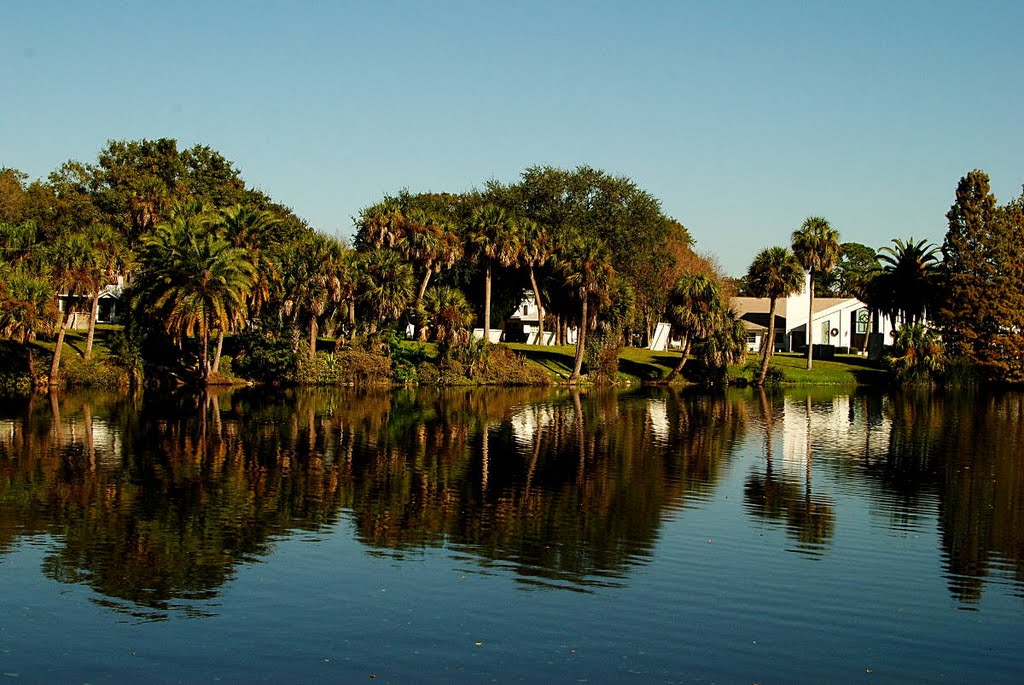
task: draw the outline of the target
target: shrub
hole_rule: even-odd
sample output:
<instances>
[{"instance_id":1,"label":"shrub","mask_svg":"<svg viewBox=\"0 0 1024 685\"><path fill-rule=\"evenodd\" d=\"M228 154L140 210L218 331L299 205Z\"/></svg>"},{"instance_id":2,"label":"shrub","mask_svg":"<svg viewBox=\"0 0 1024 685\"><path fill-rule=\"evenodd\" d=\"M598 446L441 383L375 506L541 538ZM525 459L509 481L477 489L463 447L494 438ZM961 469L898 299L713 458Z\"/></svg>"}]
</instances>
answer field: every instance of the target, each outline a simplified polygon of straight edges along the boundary
<instances>
[{"instance_id":1,"label":"shrub","mask_svg":"<svg viewBox=\"0 0 1024 685\"><path fill-rule=\"evenodd\" d=\"M113 364L98 356L94 355L87 359L75 357L67 361L61 372L61 379L66 387L77 388L98 388L115 389L128 385L129 375L125 369Z\"/></svg>"},{"instance_id":2,"label":"shrub","mask_svg":"<svg viewBox=\"0 0 1024 685\"><path fill-rule=\"evenodd\" d=\"M421 344L411 346L395 345L391 350L392 377L395 382L402 383L411 383L419 381L421 367L426 363L427 355L425 346Z\"/></svg>"},{"instance_id":3,"label":"shrub","mask_svg":"<svg viewBox=\"0 0 1024 685\"><path fill-rule=\"evenodd\" d=\"M784 371L770 362L766 372L765 381L765 386L777 386L782 384L786 379ZM751 383L755 383L760 372L761 358L754 358L743 367L743 375L746 380Z\"/></svg>"},{"instance_id":4,"label":"shrub","mask_svg":"<svg viewBox=\"0 0 1024 685\"><path fill-rule=\"evenodd\" d=\"M305 357L298 360L297 381L302 384L319 385L346 385L387 384L391 382L391 359L386 356L372 353L359 349L351 349L332 353L319 352L311 358Z\"/></svg>"},{"instance_id":5,"label":"shrub","mask_svg":"<svg viewBox=\"0 0 1024 685\"><path fill-rule=\"evenodd\" d=\"M617 333L612 332L593 335L586 340L585 360L588 370L588 378L596 385L603 385L614 384L618 377L618 360L622 345L622 337Z\"/></svg>"},{"instance_id":6,"label":"shrub","mask_svg":"<svg viewBox=\"0 0 1024 685\"><path fill-rule=\"evenodd\" d=\"M545 385L550 383L550 377L542 369L528 363L524 357L515 353L507 348L498 346L488 346L481 367L474 380L482 384L511 385Z\"/></svg>"},{"instance_id":7,"label":"shrub","mask_svg":"<svg viewBox=\"0 0 1024 685\"><path fill-rule=\"evenodd\" d=\"M945 349L938 333L921 324L903 325L897 332L892 348L884 357L885 364L891 370L896 381L902 383L913 383L930 382L934 376L943 372L946 362Z\"/></svg>"},{"instance_id":8,"label":"shrub","mask_svg":"<svg viewBox=\"0 0 1024 685\"><path fill-rule=\"evenodd\" d=\"M269 322L256 328L243 331L236 336L234 342L238 350L231 364L232 371L243 378L266 383L293 382L296 378L298 364L296 355L292 348L291 335L279 324Z\"/></svg>"}]
</instances>

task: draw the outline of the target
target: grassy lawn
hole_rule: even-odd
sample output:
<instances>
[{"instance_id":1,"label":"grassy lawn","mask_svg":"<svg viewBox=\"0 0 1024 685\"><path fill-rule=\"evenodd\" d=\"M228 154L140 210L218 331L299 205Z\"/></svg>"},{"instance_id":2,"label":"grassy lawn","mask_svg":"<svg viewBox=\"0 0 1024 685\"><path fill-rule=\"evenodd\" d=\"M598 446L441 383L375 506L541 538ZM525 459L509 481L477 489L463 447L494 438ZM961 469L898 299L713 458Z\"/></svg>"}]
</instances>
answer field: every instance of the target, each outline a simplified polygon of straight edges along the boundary
<instances>
[{"instance_id":1,"label":"grassy lawn","mask_svg":"<svg viewBox=\"0 0 1024 685\"><path fill-rule=\"evenodd\" d=\"M679 353L667 352L654 352L646 349L632 348L623 348L619 356L619 373L634 381L653 381L663 379L679 361ZM575 345L542 347L517 343L503 343L505 346L545 369L555 377L565 379L571 374L575 357Z\"/></svg>"},{"instance_id":2,"label":"grassy lawn","mask_svg":"<svg viewBox=\"0 0 1024 685\"><path fill-rule=\"evenodd\" d=\"M806 360L802 354L780 353L772 356L771 364L783 371L786 383L809 385L857 385L884 384L888 377L887 372L860 355L837 355L833 361L814 360L812 371L806 370ZM664 379L679 360L677 352L659 352L635 348L624 348L619 355L619 372L634 381L647 382ZM506 343L507 347L524 356L531 362L540 365L557 378L567 378L571 373L575 350L574 346L542 347L511 343ZM759 357L750 354L744 363L729 370L732 377L751 377L752 372L743 370L749 365L759 363ZM684 369L683 380L694 380L687 374L696 367L692 359Z\"/></svg>"},{"instance_id":3,"label":"grassy lawn","mask_svg":"<svg viewBox=\"0 0 1024 685\"><path fill-rule=\"evenodd\" d=\"M783 371L786 383L814 385L856 385L885 384L888 379L888 373L874 362L868 361L866 357L855 355L838 355L831 361L813 360L812 370L807 371L805 355L797 353L777 353L772 356L770 364ZM730 370L731 375L751 377L751 372L742 370L753 363L756 369L760 362L760 357L750 355L744 365Z\"/></svg>"}]
</instances>

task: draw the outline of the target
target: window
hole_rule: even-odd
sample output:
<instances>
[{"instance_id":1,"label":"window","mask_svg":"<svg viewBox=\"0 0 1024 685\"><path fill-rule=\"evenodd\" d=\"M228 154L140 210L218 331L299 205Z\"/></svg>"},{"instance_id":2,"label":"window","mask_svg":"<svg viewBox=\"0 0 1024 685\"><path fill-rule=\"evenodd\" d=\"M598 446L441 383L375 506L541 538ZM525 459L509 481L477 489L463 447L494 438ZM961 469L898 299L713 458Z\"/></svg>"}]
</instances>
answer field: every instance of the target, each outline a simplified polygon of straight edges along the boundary
<instances>
[{"instance_id":1,"label":"window","mask_svg":"<svg viewBox=\"0 0 1024 685\"><path fill-rule=\"evenodd\" d=\"M856 334L865 334L868 332L868 328L870 321L870 312L866 309L857 310L856 317Z\"/></svg>"}]
</instances>

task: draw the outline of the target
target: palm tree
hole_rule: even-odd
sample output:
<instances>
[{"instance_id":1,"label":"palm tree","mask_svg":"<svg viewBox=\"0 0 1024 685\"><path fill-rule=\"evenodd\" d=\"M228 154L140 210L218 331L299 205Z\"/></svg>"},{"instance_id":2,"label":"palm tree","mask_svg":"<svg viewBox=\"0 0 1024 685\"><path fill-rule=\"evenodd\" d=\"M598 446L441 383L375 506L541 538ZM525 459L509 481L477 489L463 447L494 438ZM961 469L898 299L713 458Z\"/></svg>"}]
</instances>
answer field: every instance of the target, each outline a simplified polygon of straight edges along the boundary
<instances>
[{"instance_id":1,"label":"palm tree","mask_svg":"<svg viewBox=\"0 0 1024 685\"><path fill-rule=\"evenodd\" d=\"M258 314L270 299L275 289L279 288L281 279L280 266L271 258L269 253L276 243L275 231L281 224L281 219L271 211L257 209L248 205L236 205L221 210L219 218L219 229L234 246L243 249L249 256L255 268L253 285L249 297L250 314L254 316Z\"/></svg>"},{"instance_id":2,"label":"palm tree","mask_svg":"<svg viewBox=\"0 0 1024 685\"><path fill-rule=\"evenodd\" d=\"M419 282L414 301L414 312L419 312L428 285L433 274L452 267L463 255L463 246L449 223L417 211L411 213L411 218L406 221L404 234L396 246L410 263L421 268L424 274Z\"/></svg>"},{"instance_id":3,"label":"palm tree","mask_svg":"<svg viewBox=\"0 0 1024 685\"><path fill-rule=\"evenodd\" d=\"M888 310L894 321L898 316L905 323L913 325L924 319L934 286L933 277L934 269L938 262L939 247L924 240L915 242L912 237L905 241L894 239L892 247L881 247L876 256L883 264L881 274L875 278L881 281L874 286L888 298Z\"/></svg>"},{"instance_id":4,"label":"palm tree","mask_svg":"<svg viewBox=\"0 0 1024 685\"><path fill-rule=\"evenodd\" d=\"M778 299L798 292L802 285L804 273L800 263L791 251L783 247L769 247L758 253L751 265L746 276L747 287L753 296L770 298L768 336L765 342L762 363L756 382L759 386L764 384L770 358L773 352L775 335L775 313Z\"/></svg>"},{"instance_id":5,"label":"palm tree","mask_svg":"<svg viewBox=\"0 0 1024 685\"><path fill-rule=\"evenodd\" d=\"M411 266L394 250L380 249L367 253L363 263L363 281L360 294L360 300L367 305L371 313L371 332L376 332L379 326L388 319L398 319L406 310L413 295L413 275Z\"/></svg>"},{"instance_id":6,"label":"palm tree","mask_svg":"<svg viewBox=\"0 0 1024 685\"><path fill-rule=\"evenodd\" d=\"M677 283L669 295L668 317L671 322L675 333L679 335L682 343L680 360L666 378L666 382L673 380L682 370L694 340L706 338L714 331L724 305L718 285L712 278L702 274L686 274Z\"/></svg>"},{"instance_id":7,"label":"palm tree","mask_svg":"<svg viewBox=\"0 0 1024 685\"><path fill-rule=\"evenodd\" d=\"M64 313L59 320L58 331L50 373L49 382L51 386L57 384L63 346L67 328L77 307L77 300L84 294L88 281L90 243L84 234L80 232L62 234L44 250L44 257L51 283L56 294L66 293Z\"/></svg>"},{"instance_id":8,"label":"palm tree","mask_svg":"<svg viewBox=\"0 0 1024 685\"><path fill-rule=\"evenodd\" d=\"M580 302L581 310L573 370L568 381L574 383L580 378L585 348L587 330L591 327L591 319L596 316L598 310L609 303L609 295L614 284L615 273L608 248L602 242L584 241L577 238L569 243L559 257L559 267L564 275L566 285L573 289Z\"/></svg>"},{"instance_id":9,"label":"palm tree","mask_svg":"<svg viewBox=\"0 0 1024 685\"><path fill-rule=\"evenodd\" d=\"M698 354L707 369L713 373L717 380L723 380L726 375L728 366L735 363L743 358L746 352L746 328L734 309L729 308L720 311L713 329L709 335L704 339L698 349Z\"/></svg>"},{"instance_id":10,"label":"palm tree","mask_svg":"<svg viewBox=\"0 0 1024 685\"><path fill-rule=\"evenodd\" d=\"M53 287L44 276L32 273L22 266L4 269L0 283L0 334L26 343L37 333L51 333L60 314L56 308Z\"/></svg>"},{"instance_id":11,"label":"palm tree","mask_svg":"<svg viewBox=\"0 0 1024 685\"><path fill-rule=\"evenodd\" d=\"M331 303L341 303L343 294L341 275L344 269L346 248L338 241L319 234L312 234L305 240L293 246L286 259L285 269L286 311L291 315L293 326L301 317L305 317L309 338L309 356L315 355L319 326L318 321ZM293 347L298 350L298 331L294 328Z\"/></svg>"},{"instance_id":12,"label":"palm tree","mask_svg":"<svg viewBox=\"0 0 1024 685\"><path fill-rule=\"evenodd\" d=\"M472 309L461 291L450 287L445 286L432 288L424 297L423 306L424 317L422 329L432 331L442 357L447 357L452 347L459 344L465 344L469 339L469 329L473 321Z\"/></svg>"},{"instance_id":13,"label":"palm tree","mask_svg":"<svg viewBox=\"0 0 1024 685\"><path fill-rule=\"evenodd\" d=\"M181 341L197 332L200 339L200 377L207 382L213 369L209 361L209 343L212 329L225 330L245 320L246 302L253 283L254 266L242 249L235 246L212 228L210 215L185 209L173 213L170 219L158 225L153 233L144 239L143 265L137 282L142 303L149 305L156 316L162 317L164 329Z\"/></svg>"},{"instance_id":14,"label":"palm tree","mask_svg":"<svg viewBox=\"0 0 1024 685\"><path fill-rule=\"evenodd\" d=\"M85 289L91 296L91 303L87 339L84 354L85 359L90 357L94 341L96 320L98 316L100 294L104 287L116 282L117 276L127 270L131 257L131 253L124 244L122 236L109 225L101 224L93 224L84 231L87 244L86 252L82 255L83 265L82 275L85 282Z\"/></svg>"},{"instance_id":15,"label":"palm tree","mask_svg":"<svg viewBox=\"0 0 1024 685\"><path fill-rule=\"evenodd\" d=\"M806 327L807 336L806 367L809 371L812 367L813 349L813 310L815 274L830 272L839 261L841 254L838 231L832 228L825 218L813 216L807 218L798 230L794 231L792 235L793 252L803 267L808 271L810 279L808 287L809 293L808 315Z\"/></svg>"},{"instance_id":16,"label":"palm tree","mask_svg":"<svg viewBox=\"0 0 1024 685\"><path fill-rule=\"evenodd\" d=\"M484 313L484 341L489 341L492 270L494 263L507 267L515 263L519 254L519 242L514 223L505 211L488 203L474 211L472 216L469 237L471 253L476 261L484 266L485 274Z\"/></svg>"},{"instance_id":17,"label":"palm tree","mask_svg":"<svg viewBox=\"0 0 1024 685\"><path fill-rule=\"evenodd\" d=\"M516 223L519 234L520 250L520 260L528 269L532 289L538 314L538 332L537 345L544 345L544 324L545 312L535 274L535 268L544 265L551 255L551 243L547 232L539 222L528 219L520 219Z\"/></svg>"},{"instance_id":18,"label":"palm tree","mask_svg":"<svg viewBox=\"0 0 1024 685\"><path fill-rule=\"evenodd\" d=\"M282 287L280 264L270 256L276 242L274 232L281 224L281 219L270 211L257 209L248 205L235 205L221 210L216 220L216 227L231 244L244 251L253 265L253 282L247 299L248 315L251 319L257 317L276 291ZM217 345L212 370L218 373L225 332L223 328L218 331Z\"/></svg>"},{"instance_id":19,"label":"palm tree","mask_svg":"<svg viewBox=\"0 0 1024 685\"><path fill-rule=\"evenodd\" d=\"M355 247L360 250L369 249L392 248L404 236L406 228L406 219L400 208L398 201L392 198L387 198L376 205L365 209L361 211L355 242Z\"/></svg>"}]
</instances>

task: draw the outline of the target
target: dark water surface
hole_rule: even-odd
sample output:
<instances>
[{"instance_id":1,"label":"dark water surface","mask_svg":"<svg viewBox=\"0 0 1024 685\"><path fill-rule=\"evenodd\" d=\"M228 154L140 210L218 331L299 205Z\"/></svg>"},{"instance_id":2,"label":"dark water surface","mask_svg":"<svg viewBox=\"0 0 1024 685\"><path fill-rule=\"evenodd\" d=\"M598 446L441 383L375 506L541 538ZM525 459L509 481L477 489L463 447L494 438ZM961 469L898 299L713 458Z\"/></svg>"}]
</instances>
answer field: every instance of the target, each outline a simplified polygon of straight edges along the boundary
<instances>
[{"instance_id":1,"label":"dark water surface","mask_svg":"<svg viewBox=\"0 0 1024 685\"><path fill-rule=\"evenodd\" d=\"M1024 396L799 392L764 396L748 390L720 396L649 390L615 394L472 389L440 392L230 392L218 396L77 394L0 404L0 677L28 682L403 682L1012 683L1024 674Z\"/></svg>"}]
</instances>

